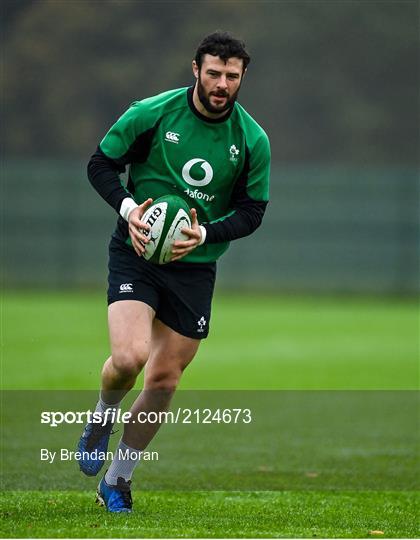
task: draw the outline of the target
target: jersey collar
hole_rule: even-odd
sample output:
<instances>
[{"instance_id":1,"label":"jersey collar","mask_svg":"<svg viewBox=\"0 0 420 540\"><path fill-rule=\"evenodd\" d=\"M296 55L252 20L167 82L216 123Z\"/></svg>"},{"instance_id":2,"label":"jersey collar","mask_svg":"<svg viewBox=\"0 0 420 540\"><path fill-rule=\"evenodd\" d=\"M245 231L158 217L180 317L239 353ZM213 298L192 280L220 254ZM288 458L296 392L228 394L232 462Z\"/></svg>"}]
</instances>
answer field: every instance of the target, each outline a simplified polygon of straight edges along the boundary
<instances>
[{"instance_id":1,"label":"jersey collar","mask_svg":"<svg viewBox=\"0 0 420 540\"><path fill-rule=\"evenodd\" d=\"M223 117L215 119L209 118L198 111L195 106L193 102L193 96L194 86L192 86L187 89L187 97L189 106L194 115L195 115L200 119L208 123L215 124L222 123L229 119L233 111L234 106L230 109L228 111Z\"/></svg>"}]
</instances>

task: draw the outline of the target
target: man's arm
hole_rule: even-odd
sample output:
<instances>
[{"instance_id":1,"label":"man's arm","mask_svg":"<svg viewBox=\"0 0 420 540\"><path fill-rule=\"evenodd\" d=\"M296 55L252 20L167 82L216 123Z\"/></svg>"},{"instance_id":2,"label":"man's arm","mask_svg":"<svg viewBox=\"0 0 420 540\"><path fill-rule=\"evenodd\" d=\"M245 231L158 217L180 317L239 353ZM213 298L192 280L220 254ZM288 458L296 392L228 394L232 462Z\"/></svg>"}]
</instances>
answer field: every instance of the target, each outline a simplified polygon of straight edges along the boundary
<instances>
[{"instance_id":1,"label":"man's arm","mask_svg":"<svg viewBox=\"0 0 420 540\"><path fill-rule=\"evenodd\" d=\"M89 181L102 198L127 220L128 215L122 215L127 213L131 203L131 209L138 206L137 205L128 191L122 184L119 175L125 171L125 166L120 160L120 163L113 159L106 156L99 146L92 156L88 164L87 170ZM124 208L121 208L124 200Z\"/></svg>"},{"instance_id":2,"label":"man's arm","mask_svg":"<svg viewBox=\"0 0 420 540\"><path fill-rule=\"evenodd\" d=\"M153 137L158 124L155 118L150 116L141 103L134 103L118 120L107 133L90 160L88 166L88 177L93 187L128 223L128 229L133 247L139 256L144 253L144 245L149 241L143 233L150 228L141 221L143 214L152 203L152 199L148 199L140 205L137 204L128 190L122 183L119 175L124 172L127 164L146 161Z\"/></svg>"},{"instance_id":3,"label":"man's arm","mask_svg":"<svg viewBox=\"0 0 420 540\"><path fill-rule=\"evenodd\" d=\"M248 199L236 204L235 210L230 215L219 222L211 223L205 223L200 226L205 229L206 233L205 243L216 243L230 241L250 235L261 225L268 201L259 201Z\"/></svg>"},{"instance_id":4,"label":"man's arm","mask_svg":"<svg viewBox=\"0 0 420 540\"><path fill-rule=\"evenodd\" d=\"M117 121L109 130L88 163L88 178L95 189L127 222L130 211L137 206L131 194L121 182L119 175L125 171L126 165L133 163L140 163L146 161L149 153L154 135L159 124L159 118L152 114L142 102L135 102Z\"/></svg>"},{"instance_id":5,"label":"man's arm","mask_svg":"<svg viewBox=\"0 0 420 540\"><path fill-rule=\"evenodd\" d=\"M107 202L128 222L128 227L133 246L137 254L141 256L145 250L144 245L149 242L147 238L144 234L144 231L148 231L150 227L143 223L141 219L144 213L152 203L152 199L148 199L140 205L135 202L131 195L122 184L119 175L125 170L125 166L119 164L114 160L106 156L98 146L97 150L88 163L88 178L95 189L103 198Z\"/></svg>"}]
</instances>

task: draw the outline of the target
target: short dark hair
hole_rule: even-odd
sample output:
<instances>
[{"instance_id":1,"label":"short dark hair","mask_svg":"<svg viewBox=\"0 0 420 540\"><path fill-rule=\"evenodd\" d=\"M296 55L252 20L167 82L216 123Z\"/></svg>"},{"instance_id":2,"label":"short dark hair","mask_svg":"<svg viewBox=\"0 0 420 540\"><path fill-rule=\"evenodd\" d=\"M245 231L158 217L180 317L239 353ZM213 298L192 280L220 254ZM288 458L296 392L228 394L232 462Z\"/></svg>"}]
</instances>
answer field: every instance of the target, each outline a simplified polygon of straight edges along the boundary
<instances>
[{"instance_id":1,"label":"short dark hair","mask_svg":"<svg viewBox=\"0 0 420 540\"><path fill-rule=\"evenodd\" d=\"M217 31L205 37L199 45L195 57L195 61L200 70L201 69L203 58L205 54L209 54L213 56L217 56L226 62L230 58L235 57L243 60L243 70L245 70L251 59L245 48L245 43L242 41L235 38L228 32Z\"/></svg>"}]
</instances>

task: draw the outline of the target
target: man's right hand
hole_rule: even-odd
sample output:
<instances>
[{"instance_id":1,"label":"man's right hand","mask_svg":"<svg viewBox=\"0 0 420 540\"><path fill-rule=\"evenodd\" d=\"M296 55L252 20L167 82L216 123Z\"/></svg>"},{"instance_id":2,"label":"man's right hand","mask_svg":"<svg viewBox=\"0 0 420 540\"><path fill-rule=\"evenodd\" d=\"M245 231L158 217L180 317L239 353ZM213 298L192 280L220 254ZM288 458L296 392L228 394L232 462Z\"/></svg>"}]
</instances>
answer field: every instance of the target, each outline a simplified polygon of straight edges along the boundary
<instances>
[{"instance_id":1,"label":"man's right hand","mask_svg":"<svg viewBox=\"0 0 420 540\"><path fill-rule=\"evenodd\" d=\"M150 197L136 208L131 211L128 217L128 228L133 247L139 257L145 253L145 244L147 244L149 240L144 233L150 231L150 226L142 222L141 219L144 214L153 201Z\"/></svg>"}]
</instances>

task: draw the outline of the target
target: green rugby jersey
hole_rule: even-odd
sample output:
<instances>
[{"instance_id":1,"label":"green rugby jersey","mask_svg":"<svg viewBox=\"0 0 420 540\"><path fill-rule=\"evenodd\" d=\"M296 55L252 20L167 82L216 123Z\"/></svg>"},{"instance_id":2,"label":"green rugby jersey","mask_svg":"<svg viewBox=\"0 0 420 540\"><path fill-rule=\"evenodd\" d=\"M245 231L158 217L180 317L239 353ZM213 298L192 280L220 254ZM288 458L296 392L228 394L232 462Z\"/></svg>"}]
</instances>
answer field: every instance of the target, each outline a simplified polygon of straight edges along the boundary
<instances>
[{"instance_id":1,"label":"green rugby jersey","mask_svg":"<svg viewBox=\"0 0 420 540\"><path fill-rule=\"evenodd\" d=\"M213 262L228 248L230 240L249 234L260 224L269 196L270 149L267 135L238 102L224 117L214 120L201 115L194 106L192 96L194 88L183 88L169 91L134 103L113 125L101 142L89 165L89 178L100 194L118 211L124 198L130 196L139 204L150 197L154 199L169 193L178 194L197 210L199 224L205 226L207 234L205 243L183 258L184 262ZM130 244L127 223L120 216L114 236ZM129 179L126 187L121 184L118 174L124 170L129 164Z\"/></svg>"}]
</instances>

